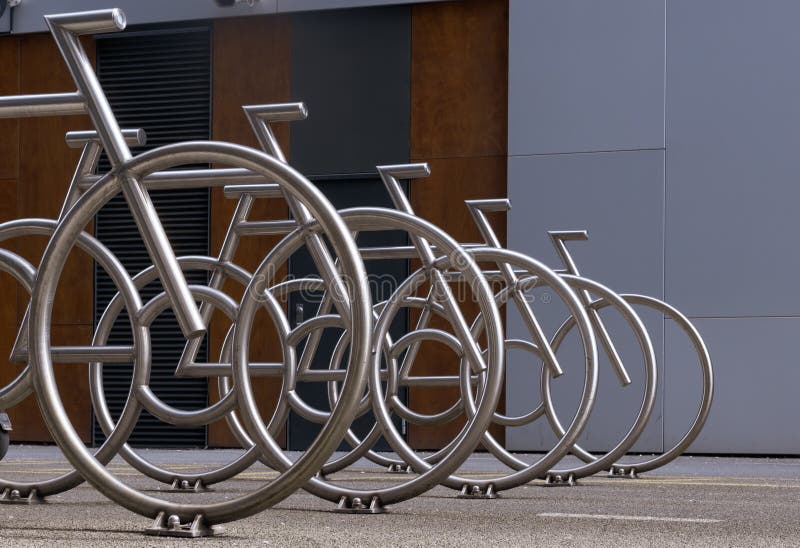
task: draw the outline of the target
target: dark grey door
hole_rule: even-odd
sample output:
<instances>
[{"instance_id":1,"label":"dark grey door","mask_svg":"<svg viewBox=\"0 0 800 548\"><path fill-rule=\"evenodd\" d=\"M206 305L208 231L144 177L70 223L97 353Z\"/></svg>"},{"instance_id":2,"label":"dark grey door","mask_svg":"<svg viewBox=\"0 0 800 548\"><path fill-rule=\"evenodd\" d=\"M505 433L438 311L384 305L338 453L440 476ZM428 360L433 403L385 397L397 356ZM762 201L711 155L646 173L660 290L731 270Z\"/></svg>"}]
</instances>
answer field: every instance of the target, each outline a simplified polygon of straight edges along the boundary
<instances>
[{"instance_id":1,"label":"dark grey door","mask_svg":"<svg viewBox=\"0 0 800 548\"><path fill-rule=\"evenodd\" d=\"M383 183L376 177L370 177L320 181L315 182L337 209L364 206L392 207ZM374 300L388 298L392 291L408 276L408 260L383 260L365 262ZM288 447L292 450L305 450L319 431L319 425L308 421L292 412L288 426ZM289 302L290 317L293 322L301 319L298 307L302 307L302 316L308 318L316 314L321 294L297 293L292 295ZM407 236L404 232L392 231L362 233L357 240L360 246L382 246L407 245ZM342 331L325 330L311 367L315 369L328 369L330 360ZM298 393L308 403L321 410L330 410L326 384L317 382L298 384ZM319 274L308 253L303 250L290 257L290 273L292 277L298 277ZM408 315L403 311L394 321L391 332L393 338L398 338L408 331ZM370 412L356 421L353 431L364 436L375 422ZM382 439L376 449L387 450L388 446ZM405 400L405 393L400 397Z\"/></svg>"},{"instance_id":2,"label":"dark grey door","mask_svg":"<svg viewBox=\"0 0 800 548\"><path fill-rule=\"evenodd\" d=\"M373 205L391 207L387 194L375 171L375 165L402 163L410 159L411 7L406 5L299 13L292 16L291 97L308 105L310 118L291 126L290 163L302 173L314 180L337 208ZM366 265L374 283L378 298L385 297L395 281L407 277L406 261L377 261ZM304 449L316 434L319 426L292 415L288 425L288 446L292 449ZM327 409L326 385L308 383L298 387L299 392L308 402L322 409ZM372 233L360 238L364 245L406 245L406 234ZM324 368L340 334L325 333L314 367ZM291 259L290 270L294 276L315 273L315 268L307 255L300 253ZM302 305L306 318L316 312L316 297L307 295L290 301L292 321L297 306ZM393 336L403 335L408 319L401 316L393 327ZM371 427L372 417L366 417L356 424L356 430Z\"/></svg>"}]
</instances>

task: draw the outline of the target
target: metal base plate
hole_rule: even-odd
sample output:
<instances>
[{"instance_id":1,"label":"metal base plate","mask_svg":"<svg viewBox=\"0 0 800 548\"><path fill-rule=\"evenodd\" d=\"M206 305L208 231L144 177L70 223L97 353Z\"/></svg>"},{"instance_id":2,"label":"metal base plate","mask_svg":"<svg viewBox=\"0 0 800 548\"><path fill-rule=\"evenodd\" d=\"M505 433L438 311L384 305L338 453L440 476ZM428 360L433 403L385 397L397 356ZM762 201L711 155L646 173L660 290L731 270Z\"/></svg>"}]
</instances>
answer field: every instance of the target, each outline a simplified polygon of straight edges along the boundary
<instances>
[{"instance_id":1,"label":"metal base plate","mask_svg":"<svg viewBox=\"0 0 800 548\"><path fill-rule=\"evenodd\" d=\"M459 493L456 498L461 499L483 499L488 500L500 498L498 494L488 495L484 493L478 494L463 494Z\"/></svg>"},{"instance_id":2,"label":"metal base plate","mask_svg":"<svg viewBox=\"0 0 800 548\"><path fill-rule=\"evenodd\" d=\"M224 528L220 526L214 526L210 528L201 530L196 530L184 525L184 527L180 529L169 529L149 528L145 530L145 534L149 536L171 537L178 538L197 538L214 536L218 536L224 533Z\"/></svg>"},{"instance_id":3,"label":"metal base plate","mask_svg":"<svg viewBox=\"0 0 800 548\"><path fill-rule=\"evenodd\" d=\"M334 512L338 513L357 514L381 514L386 513L386 508L382 505L377 497L373 497L368 506L358 497L352 499L342 496Z\"/></svg>"},{"instance_id":4,"label":"metal base plate","mask_svg":"<svg viewBox=\"0 0 800 548\"><path fill-rule=\"evenodd\" d=\"M39 496L36 490L34 489L26 496L22 496L18 490L7 488L0 495L0 504L10 504L33 505L46 504L47 502L44 497Z\"/></svg>"},{"instance_id":5,"label":"metal base plate","mask_svg":"<svg viewBox=\"0 0 800 548\"><path fill-rule=\"evenodd\" d=\"M544 486L549 487L571 487L579 485L576 477L572 474L565 476L549 474L545 476L545 482Z\"/></svg>"},{"instance_id":6,"label":"metal base plate","mask_svg":"<svg viewBox=\"0 0 800 548\"><path fill-rule=\"evenodd\" d=\"M387 473L394 474L407 474L411 473L411 467L408 465L392 464L387 467Z\"/></svg>"},{"instance_id":7,"label":"metal base plate","mask_svg":"<svg viewBox=\"0 0 800 548\"><path fill-rule=\"evenodd\" d=\"M183 480L175 479L172 483L170 492L181 493L202 493L213 492L213 489L208 487L200 480L196 480L193 484L187 480Z\"/></svg>"},{"instance_id":8,"label":"metal base plate","mask_svg":"<svg viewBox=\"0 0 800 548\"><path fill-rule=\"evenodd\" d=\"M609 471L607 478L628 479L638 479L639 477L638 473L635 467L631 467L629 468L613 466Z\"/></svg>"},{"instance_id":9,"label":"metal base plate","mask_svg":"<svg viewBox=\"0 0 800 548\"><path fill-rule=\"evenodd\" d=\"M382 508L374 509L369 507L361 508L339 508L337 505L337 508L333 510L335 513L352 514L381 514L386 513L385 508L381 507Z\"/></svg>"},{"instance_id":10,"label":"metal base plate","mask_svg":"<svg viewBox=\"0 0 800 548\"><path fill-rule=\"evenodd\" d=\"M465 484L457 496L460 499L496 499L500 497L493 485L489 485L486 489L484 489L476 485L470 486Z\"/></svg>"},{"instance_id":11,"label":"metal base plate","mask_svg":"<svg viewBox=\"0 0 800 548\"><path fill-rule=\"evenodd\" d=\"M181 523L179 517L174 515L167 518L165 513L161 511L154 521L152 526L145 530L145 534L151 536L173 537L180 538L194 538L216 536L223 534L225 529L221 526L209 526L205 523L205 519L201 515L197 515L191 523Z\"/></svg>"}]
</instances>

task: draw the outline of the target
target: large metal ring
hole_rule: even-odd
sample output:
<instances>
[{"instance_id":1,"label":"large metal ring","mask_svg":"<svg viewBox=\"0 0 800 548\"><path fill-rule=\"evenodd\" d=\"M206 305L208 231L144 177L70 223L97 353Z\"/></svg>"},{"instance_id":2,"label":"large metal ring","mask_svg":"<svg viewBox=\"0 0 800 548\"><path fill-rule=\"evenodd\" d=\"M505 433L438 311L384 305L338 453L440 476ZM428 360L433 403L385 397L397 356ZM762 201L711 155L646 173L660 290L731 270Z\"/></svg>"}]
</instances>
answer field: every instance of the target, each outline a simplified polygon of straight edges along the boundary
<instances>
[{"instance_id":1,"label":"large metal ring","mask_svg":"<svg viewBox=\"0 0 800 548\"><path fill-rule=\"evenodd\" d=\"M371 329L371 317L365 271L354 242L342 220L321 192L291 167L255 150L233 144L212 142L196 142L170 145L150 151L130 160L121 168L105 176L86 192L69 211L46 248L32 299L31 358L36 371L35 383L43 415L54 437L70 461L94 487L119 504L135 512L154 518L161 514L174 515L185 522L201 515L208 524L224 522L249 516L284 499L313 475L336 447L354 411L364 385ZM121 175L140 178L147 174L176 166L209 163L242 167L276 181L285 193L306 206L328 236L337 255L349 295L353 350L346 393L335 415L340 422L333 425L307 455L273 481L257 490L237 498L212 504L188 504L162 500L128 487L108 472L83 445L66 414L54 376L49 337L53 298L57 288L57 282L73 243L97 210L121 190ZM250 391L249 379L244 379L245 386L237 388L242 392ZM140 371L134 370L134 383L143 381ZM246 373L247 362L236 364L241 373Z\"/></svg>"}]
</instances>

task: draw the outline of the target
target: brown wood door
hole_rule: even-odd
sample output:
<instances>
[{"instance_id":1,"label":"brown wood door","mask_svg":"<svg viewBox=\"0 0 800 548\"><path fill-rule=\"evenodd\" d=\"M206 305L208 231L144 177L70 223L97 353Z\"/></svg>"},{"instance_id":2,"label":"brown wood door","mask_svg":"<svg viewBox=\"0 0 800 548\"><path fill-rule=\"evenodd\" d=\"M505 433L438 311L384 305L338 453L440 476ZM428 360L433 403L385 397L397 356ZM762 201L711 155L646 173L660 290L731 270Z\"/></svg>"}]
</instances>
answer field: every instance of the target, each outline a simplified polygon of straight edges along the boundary
<instances>
[{"instance_id":1,"label":"brown wood door","mask_svg":"<svg viewBox=\"0 0 800 548\"><path fill-rule=\"evenodd\" d=\"M479 242L479 235L463 201L467 199L506 197L508 48L508 0L466 0L415 5L412 10L411 139L411 160L430 162L431 177L411 186L411 201L416 213L444 229L461 242ZM415 388L409 392L409 404L415 410L431 413L443 410L458 399L458 389ZM435 449L451 439L463 423L455 421L446 426L426 427L409 425L408 441L417 449ZM440 375L457 372L457 359L449 350L439 345L432 345L421 358L415 374ZM503 242L505 238L505 218L494 219ZM467 302L463 309L471 316L478 311ZM495 429L494 433L504 440L503 429Z\"/></svg>"}]
</instances>

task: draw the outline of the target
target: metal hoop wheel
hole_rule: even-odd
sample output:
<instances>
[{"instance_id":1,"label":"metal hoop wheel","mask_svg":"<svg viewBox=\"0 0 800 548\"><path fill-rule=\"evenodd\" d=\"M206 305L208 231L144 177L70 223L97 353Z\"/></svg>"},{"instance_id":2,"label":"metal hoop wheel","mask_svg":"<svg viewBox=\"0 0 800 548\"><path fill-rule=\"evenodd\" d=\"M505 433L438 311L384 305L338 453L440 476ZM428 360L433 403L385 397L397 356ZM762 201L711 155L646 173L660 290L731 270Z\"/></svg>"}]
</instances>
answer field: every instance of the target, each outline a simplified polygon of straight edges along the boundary
<instances>
[{"instance_id":1,"label":"metal hoop wheel","mask_svg":"<svg viewBox=\"0 0 800 548\"><path fill-rule=\"evenodd\" d=\"M34 379L42 413L53 436L75 468L98 490L119 504L142 515L154 518L173 516L182 522L199 520L208 525L239 519L256 513L282 500L303 484L331 454L340 440L364 389L371 323L369 296L364 269L354 242L342 220L322 194L301 175L290 167L258 151L232 144L213 142L191 142L157 148L130 160L123 167L105 176L87 191L70 210L46 249L32 298L31 329L31 360L36 372ZM141 179L148 174L174 167L200 163L207 163L243 168L276 182L286 194L304 205L318 221L339 261L340 282L347 290L348 326L353 333L351 359L342 397L330 423L325 426L307 454L269 483L240 497L215 503L179 503L145 494L126 485L104 468L83 445L66 414L54 375L52 350L49 337L53 301L59 277L72 247L81 231L105 203L120 192L124 177ZM146 384L146 371L135 367L133 377L134 387ZM250 391L249 383L237 391L238 395ZM131 398L133 406L140 407L138 400ZM240 367L246 370L249 364L241 362Z\"/></svg>"},{"instance_id":2,"label":"metal hoop wheel","mask_svg":"<svg viewBox=\"0 0 800 548\"><path fill-rule=\"evenodd\" d=\"M345 328L339 315L331 313L327 306L317 311L317 315L305 320L285 334L286 344L294 350L304 341L303 349L295 360L298 368L291 383L284 383L273 413L271 434L275 435L285 422L289 411L294 411L307 420L322 425L330 418L330 411L318 409L308 404L297 394L296 383L315 380L327 383L330 409L335 407L339 397L338 385L346 378L346 353L349 348L349 332L344 330L330 358L328 371L312 370L300 370L307 359L309 364L318 347L308 341L325 328ZM348 466L366 454L380 435L380 429L373 428L368 439L363 444L349 428L344 439L354 448L343 456L334 458L323 465L321 471L323 475L337 471ZM260 460L270 467L270 462L261 455L235 412L231 412L225 417L234 436L241 445L250 449L237 460L240 466L227 468L227 474L240 471L241 466L248 466L256 460ZM293 292L325 292L325 282L318 278L309 277L288 280L268 288L273 297L284 303ZM229 364L231 357L232 332L228 332L224 345L222 361ZM361 400L355 418L359 418L371 409L370 395L366 394ZM220 398L228 396L231 389L228 377L220 377L218 387ZM204 482L205 478L194 475L182 475L180 481L187 481L191 486L198 480ZM254 370L252 361L248 370L253 376ZM216 473L212 479L218 481ZM165 476L165 482L172 476Z\"/></svg>"},{"instance_id":3,"label":"metal hoop wheel","mask_svg":"<svg viewBox=\"0 0 800 548\"><path fill-rule=\"evenodd\" d=\"M657 383L657 364L653 348L644 325L629 305L623 307L619 299L611 299L608 294L604 295L598 290L598 284L588 279L570 275L562 276L575 290L585 290L601 296L586 307L596 312L612 305L619 310L629 310L623 317L637 337L640 348L643 352L645 381L641 405L630 428L614 447L599 458L592 455L584 450L577 444L573 445L571 452L583 460L585 464L563 469L556 469L548 471L551 476L572 477L576 479L588 476L603 470L608 470L637 440L647 425L655 403ZM544 403L548 422L557 436L564 436L564 430L552 401L551 388L552 377L543 369L541 376L542 399ZM567 334L576 323L570 316L562 325L553 340L552 346L557 349L563 342Z\"/></svg>"},{"instance_id":4,"label":"metal hoop wheel","mask_svg":"<svg viewBox=\"0 0 800 548\"><path fill-rule=\"evenodd\" d=\"M185 472L168 470L149 461L126 443L119 449L119 455L129 464L140 472L157 481L175 486L179 490L198 490L226 480L245 470L258 460L259 453L249 439L240 437L243 429L235 416L235 395L229 390L229 377L218 377L219 402L202 410L186 413L179 417L181 424L199 426L224 417L246 451L234 460L213 470L202 472ZM249 272L231 263L220 262L216 258L200 256L178 257L178 262L184 272L224 273L226 278L246 287L253 277ZM93 406L98 423L106 435L116 426L109 409L103 386L103 363L90 364L90 390ZM192 286L193 295L201 302L222 308L231 320L235 320L238 304L231 302L228 297L198 286ZM98 325L95 337L103 342L107 339L118 315L124 310L124 303L118 294L109 302ZM133 281L138 291L159 278L157 271L152 266L133 277ZM228 337L221 353L220 364L230 364ZM166 305L166 296L162 293L148 304L158 303L159 309ZM140 313L140 317L150 319L157 310L153 308L151 314ZM177 421L166 421L173 424Z\"/></svg>"},{"instance_id":5,"label":"metal hoop wheel","mask_svg":"<svg viewBox=\"0 0 800 548\"><path fill-rule=\"evenodd\" d=\"M687 449L700 433L708 416L713 398L713 371L709 352L701 336L689 319L674 307L662 301L652 297L632 294L622 294L621 297L634 306L649 308L659 312L668 319L673 321L680 331L689 341L696 352L702 376L702 393L698 410L691 424L686 432L674 446L653 458L638 462L619 462L614 464L611 471L616 475L634 475L652 470L665 465L676 458Z\"/></svg>"},{"instance_id":6,"label":"metal hoop wheel","mask_svg":"<svg viewBox=\"0 0 800 548\"><path fill-rule=\"evenodd\" d=\"M397 360L409 348L426 340L442 343L460 357L463 353L463 349L457 338L446 332L428 329L416 329L399 340L395 342L387 332L380 349L388 366L381 369L381 378L386 377L387 387L387 394L391 394L391 409L394 416L406 421L410 424L436 424L439 420L447 422L456 418L462 414L458 402L443 412L430 415L416 412L408 408L398 396L398 389L410 382L403 379L404 367L413 367L414 355L400 367ZM390 470L410 470L409 464L398 458L389 457L374 450L375 445L382 436L382 430L377 422L366 435L359 437L352 429L347 432L345 440L353 449L338 458L327 463L321 470L323 477L337 472L364 458L380 466L389 467ZM444 320L448 319L447 313L441 304L431 302L425 297L408 296L403 299L402 307L419 309L422 314L434 314ZM328 398L331 405L338 399L338 387L334 381L328 384ZM434 382L440 384L445 382L453 386L460 386L460 370L459 374L450 376L446 379L438 378ZM452 442L433 456L425 458L429 462L437 462L452 449ZM376 320L390 301L384 301L374 305ZM338 345L332 359L340 360ZM423 381L424 377L414 380Z\"/></svg>"},{"instance_id":7,"label":"metal hoop wheel","mask_svg":"<svg viewBox=\"0 0 800 548\"><path fill-rule=\"evenodd\" d=\"M129 349L110 347L93 339L91 346L60 347L53 352L62 361L77 362L81 360L102 359L117 361L150 360L150 341L147 331L134 328L131 320L132 316L127 316L126 323L132 330L133 348ZM75 245L108 274L118 291L118 300L126 305L126 309L135 311L141 304L135 287L125 268L107 248L91 235L81 231ZM3 498L12 501L25 499L30 502L37 502L46 497L72 489L85 480L77 471L73 470L55 477L28 482L5 479L0 479L0 492ZM108 437L100 447L95 450L94 457L103 465L111 461L127 439L138 418L138 412L127 401L120 415L121 421L107 432ZM58 225L57 221L44 219L20 219L0 225L0 242L16 237L33 236L51 237ZM29 294L37 272L26 260L5 250L0 250L0 270L11 273ZM33 393L33 371L29 360L24 369L15 380L0 391L4 397L0 406L8 409ZM132 349L139 350L137 355Z\"/></svg>"},{"instance_id":8,"label":"metal hoop wheel","mask_svg":"<svg viewBox=\"0 0 800 548\"><path fill-rule=\"evenodd\" d=\"M481 444L504 464L513 470L509 474L479 480L451 479L450 487L464 489L464 485L484 491L490 490L496 492L509 489L547 475L551 468L570 452L581 432L585 429L591 415L598 382L598 361L595 347L593 360L586 359L582 395L569 427L560 435L557 443L541 457L532 462L527 462L515 456L507 450L487 431ZM654 357L651 341L640 319L629 305L611 290L593 281L581 278L573 280L546 270L538 272L528 266L518 262L510 266L524 271L515 287L506 287L497 294L498 304L511 303L515 291L524 292L533 287L547 287L554 291L572 307L571 313L580 310L579 317L588 322L582 327L593 336L594 332L591 321L583 305L576 295L576 291L587 290L608 300L632 328L645 362ZM514 417L496 413L494 420L496 424L508 427L530 424L545 414L546 403L544 399L533 411ZM505 342L507 350L515 349L526 351L541 360L541 350L529 340L510 339ZM553 344L553 350L557 351L563 339L559 339L558 344ZM571 296L576 300L569 302L564 295ZM468 392L470 408L472 395ZM477 333L481 326L476 321ZM554 281L552 276L556 276L560 283ZM585 333L580 333L582 338L586 337ZM564 286L569 289L565 294ZM548 369L542 364L542 370Z\"/></svg>"},{"instance_id":9,"label":"metal hoop wheel","mask_svg":"<svg viewBox=\"0 0 800 548\"><path fill-rule=\"evenodd\" d=\"M488 426L500 395L503 376L502 328L497 307L488 285L476 263L451 237L433 225L415 216L394 210L375 208L354 208L339 212L351 232L374 230L401 230L421 237L437 247L444 255L435 268L419 270L400 285L381 311L372 339L369 391L380 432L401 458L410 462L419 475L387 488L369 489L341 486L317 477L312 478L304 488L315 495L338 503L341 509L357 509L362 504L373 509L412 498L432 488L454 471L472 452ZM462 362L479 371L482 382L479 386L476 401L477 412L469 418L456 439L453 450L436 464L429 464L415 454L398 432L392 420L393 395L391 386L384 395L383 380L391 384L396 377L396 370L383 379L381 368L381 349L393 319L407 297L411 296L429 280L438 280L442 271L449 268L457 270L469 285L486 320L487 346L486 358L477 363ZM263 451L266 458L279 469L291 466L292 462L272 441L268 427L261 418L252 394L247 389L247 384L235 376L235 386L239 390L242 419L251 437ZM240 308L240 316L235 334L234 351L235 373L245 379L248 374L248 357L249 327L258 302L249 290ZM261 268L267 268L270 260L278 263L292 252L292 247L286 239L287 246L276 247ZM299 240L303 233L320 229L311 222L292 236ZM466 325L466 335L469 340L458 340L461 345L474 344ZM343 386L339 398L345 393Z\"/></svg>"},{"instance_id":10,"label":"metal hoop wheel","mask_svg":"<svg viewBox=\"0 0 800 548\"><path fill-rule=\"evenodd\" d=\"M520 273L520 278L514 283L503 288L495 297L499 307L514 302L519 306L528 306L529 302L525 292L534 288L547 288L567 310L577 318L581 360L576 369L583 374L583 387L569 430L554 447L534 463L527 463L513 456L503 448L487 430L483 435L482 445L514 471L510 473L490 478L474 479L453 475L443 484L459 491L465 496L494 496L498 492L529 482L562 457L587 424L593 406L597 385L597 351L593 332L583 306L573 291L554 271L535 259L509 250L490 247L470 249L470 253L477 262L496 264L500 272L508 270ZM516 426L534 421L544 413L541 403L536 409L520 416L513 417L494 411L493 422L503 426ZM547 368L542 358L542 349L532 342L527 340L504 340L504 350L521 349L531 353L543 368ZM475 399L470 385L462 385L463 405L468 416L475 412ZM471 327L475 337L480 336L484 329L483 318L479 316Z\"/></svg>"}]
</instances>

